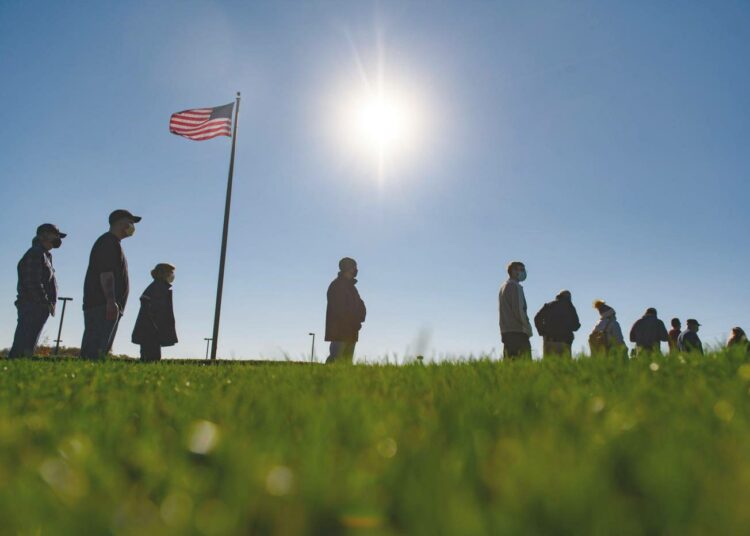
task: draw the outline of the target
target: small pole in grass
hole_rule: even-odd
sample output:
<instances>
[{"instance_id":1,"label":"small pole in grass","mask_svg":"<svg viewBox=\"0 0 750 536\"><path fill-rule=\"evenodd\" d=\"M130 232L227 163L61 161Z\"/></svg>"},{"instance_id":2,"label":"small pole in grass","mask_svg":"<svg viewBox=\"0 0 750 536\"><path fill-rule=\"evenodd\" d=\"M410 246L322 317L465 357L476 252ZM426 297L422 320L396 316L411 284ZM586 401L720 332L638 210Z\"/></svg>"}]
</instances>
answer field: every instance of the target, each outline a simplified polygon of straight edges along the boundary
<instances>
[{"instance_id":1,"label":"small pole in grass","mask_svg":"<svg viewBox=\"0 0 750 536\"><path fill-rule=\"evenodd\" d=\"M204 338L204 339L206 342L206 360L210 359L209 358L209 354L210 342L214 339L210 338Z\"/></svg>"},{"instance_id":2,"label":"small pole in grass","mask_svg":"<svg viewBox=\"0 0 750 536\"><path fill-rule=\"evenodd\" d=\"M61 297L57 299L63 302L63 304L60 319L58 334L56 341L55 339L56 344L54 352L54 355L58 355L60 344L62 342L61 335L63 324L66 306L67 302L73 299L69 297Z\"/></svg>"},{"instance_id":3,"label":"small pole in grass","mask_svg":"<svg viewBox=\"0 0 750 536\"><path fill-rule=\"evenodd\" d=\"M312 363L314 362L315 346L315 333L311 332L309 334L312 338L311 356L310 361Z\"/></svg>"}]
</instances>

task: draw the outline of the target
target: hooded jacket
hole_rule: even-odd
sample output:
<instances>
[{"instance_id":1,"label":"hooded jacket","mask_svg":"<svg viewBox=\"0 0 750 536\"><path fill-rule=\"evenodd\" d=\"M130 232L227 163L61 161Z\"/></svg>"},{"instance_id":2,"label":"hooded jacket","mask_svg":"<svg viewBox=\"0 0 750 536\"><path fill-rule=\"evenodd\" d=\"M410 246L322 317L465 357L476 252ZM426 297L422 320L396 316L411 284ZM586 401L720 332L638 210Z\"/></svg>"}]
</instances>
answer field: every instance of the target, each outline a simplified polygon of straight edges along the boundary
<instances>
[{"instance_id":1,"label":"hooded jacket","mask_svg":"<svg viewBox=\"0 0 750 536\"><path fill-rule=\"evenodd\" d=\"M546 303L539 311L534 318L534 322L538 333L548 341L572 344L574 337L574 332L580 328L580 322L575 308L570 299L562 297L558 297L554 301Z\"/></svg>"},{"instance_id":2,"label":"hooded jacket","mask_svg":"<svg viewBox=\"0 0 750 536\"><path fill-rule=\"evenodd\" d=\"M639 349L648 350L660 350L660 342L668 342L668 334L664 323L654 314L646 314L635 322L630 331L630 341L636 344Z\"/></svg>"},{"instance_id":3,"label":"hooded jacket","mask_svg":"<svg viewBox=\"0 0 750 536\"><path fill-rule=\"evenodd\" d=\"M349 279L339 273L338 277L330 284L327 293L326 329L325 334L325 341L334 342L357 342L360 329L366 317L366 307L356 288L357 279Z\"/></svg>"},{"instance_id":4,"label":"hooded jacket","mask_svg":"<svg viewBox=\"0 0 750 536\"><path fill-rule=\"evenodd\" d=\"M600 313L600 319L594 328L593 332L601 331L605 332L610 347L618 345L626 346L620 325L616 318L616 314L614 309L610 308Z\"/></svg>"}]
</instances>

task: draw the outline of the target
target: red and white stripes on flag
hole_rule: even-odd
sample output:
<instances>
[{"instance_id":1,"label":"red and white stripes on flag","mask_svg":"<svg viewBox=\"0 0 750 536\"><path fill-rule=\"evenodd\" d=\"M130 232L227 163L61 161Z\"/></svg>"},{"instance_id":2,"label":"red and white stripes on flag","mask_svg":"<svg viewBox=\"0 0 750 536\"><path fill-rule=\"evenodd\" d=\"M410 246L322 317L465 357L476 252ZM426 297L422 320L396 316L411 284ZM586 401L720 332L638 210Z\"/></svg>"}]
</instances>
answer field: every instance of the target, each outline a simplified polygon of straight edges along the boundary
<instances>
[{"instance_id":1,"label":"red and white stripes on flag","mask_svg":"<svg viewBox=\"0 0 750 536\"><path fill-rule=\"evenodd\" d=\"M196 141L201 141L220 136L231 136L231 126L234 103L212 108L193 109L186 110L172 114L169 125L170 132Z\"/></svg>"}]
</instances>

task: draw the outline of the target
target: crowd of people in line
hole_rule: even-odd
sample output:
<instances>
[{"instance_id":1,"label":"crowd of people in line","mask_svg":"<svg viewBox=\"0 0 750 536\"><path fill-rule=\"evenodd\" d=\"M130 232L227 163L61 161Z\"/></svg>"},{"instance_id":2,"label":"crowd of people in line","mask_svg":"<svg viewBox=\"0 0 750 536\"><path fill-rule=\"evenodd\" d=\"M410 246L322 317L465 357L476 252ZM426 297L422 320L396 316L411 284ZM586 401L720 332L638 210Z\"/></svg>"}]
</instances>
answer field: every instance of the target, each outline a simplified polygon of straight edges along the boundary
<instances>
[{"instance_id":1,"label":"crowd of people in line","mask_svg":"<svg viewBox=\"0 0 750 536\"><path fill-rule=\"evenodd\" d=\"M84 281L83 298L84 330L79 356L85 359L100 360L110 353L129 295L128 265L121 242L135 233L135 226L142 218L119 208L109 215L109 229L96 240L92 248ZM18 263L17 308L18 320L9 357L33 356L46 320L55 315L58 291L51 251L61 246L66 234L53 224L45 223L38 227L31 246ZM358 269L355 259L345 257L339 261L339 274L328 287L325 338L331 345L326 363L351 362L366 315L366 307L356 288ZM131 338L133 343L140 345L140 358L145 361L160 361L162 348L178 343L172 299L172 286L175 276L175 266L169 263L158 263L151 272L153 281L140 296L140 307ZM528 277L524 263L515 260L507 266L508 278L499 289L499 323L505 359L530 358L532 330L522 283ZM684 331L678 318L673 318L669 332L654 308L648 308L643 316L634 323L630 332L630 342L635 343L634 354L660 351L662 342L668 343L670 351L703 353L703 346L698 334L700 323L694 319L687 320ZM534 324L543 341L543 356L571 356L575 334L581 326L570 290L563 290L551 301L545 304L534 317ZM592 354L619 354L627 358L628 350L614 309L601 299L593 303L600 317L588 339ZM731 346L748 343L745 331L735 326L727 343Z\"/></svg>"}]
</instances>

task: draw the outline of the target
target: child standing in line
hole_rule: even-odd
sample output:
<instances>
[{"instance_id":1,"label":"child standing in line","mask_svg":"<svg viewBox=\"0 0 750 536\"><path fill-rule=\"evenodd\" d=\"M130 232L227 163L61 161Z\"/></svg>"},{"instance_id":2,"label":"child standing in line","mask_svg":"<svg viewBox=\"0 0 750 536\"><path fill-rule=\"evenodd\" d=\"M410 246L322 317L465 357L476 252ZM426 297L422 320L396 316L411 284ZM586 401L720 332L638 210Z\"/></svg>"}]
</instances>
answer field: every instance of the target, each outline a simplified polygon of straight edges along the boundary
<instances>
[{"instance_id":1,"label":"child standing in line","mask_svg":"<svg viewBox=\"0 0 750 536\"><path fill-rule=\"evenodd\" d=\"M161 346L173 346L178 342L176 331L171 287L175 277L175 267L167 263L159 263L151 272L154 281L146 288L140 298L140 310L134 328L132 336L132 342L140 345L140 355L142 361L157 361L161 359Z\"/></svg>"}]
</instances>

